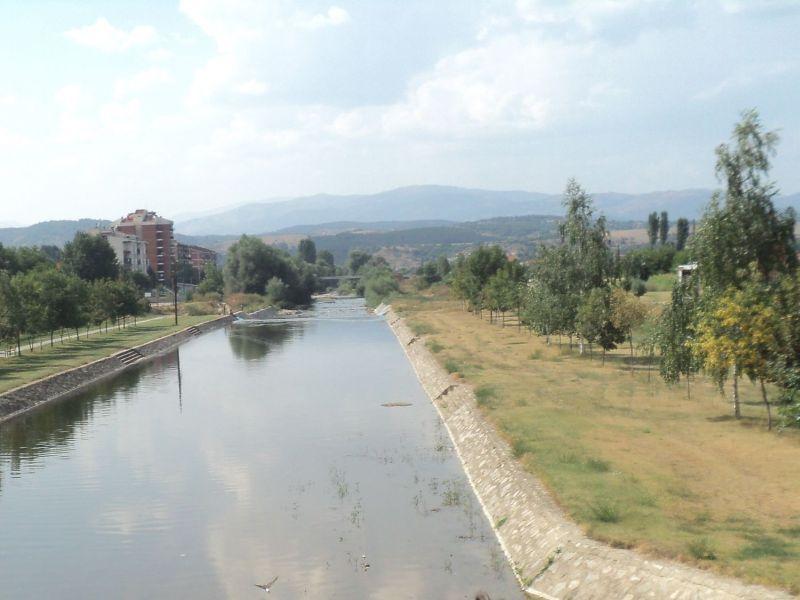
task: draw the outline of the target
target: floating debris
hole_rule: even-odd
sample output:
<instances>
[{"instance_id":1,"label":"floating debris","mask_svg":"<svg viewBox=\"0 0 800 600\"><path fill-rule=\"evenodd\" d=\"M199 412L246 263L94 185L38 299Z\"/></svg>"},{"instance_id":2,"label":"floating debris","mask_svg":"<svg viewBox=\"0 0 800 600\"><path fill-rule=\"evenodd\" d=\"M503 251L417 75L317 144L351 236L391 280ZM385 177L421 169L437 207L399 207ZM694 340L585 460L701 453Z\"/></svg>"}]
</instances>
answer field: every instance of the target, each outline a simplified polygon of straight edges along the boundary
<instances>
[{"instance_id":1,"label":"floating debris","mask_svg":"<svg viewBox=\"0 0 800 600\"><path fill-rule=\"evenodd\" d=\"M412 403L402 402L391 402L389 403L385 403L380 406L387 407L405 407L412 406Z\"/></svg>"},{"instance_id":2,"label":"floating debris","mask_svg":"<svg viewBox=\"0 0 800 600\"><path fill-rule=\"evenodd\" d=\"M259 588L263 590L267 593L270 593L272 587L278 579L278 576L275 576L271 581L265 584L255 584L255 587Z\"/></svg>"}]
</instances>

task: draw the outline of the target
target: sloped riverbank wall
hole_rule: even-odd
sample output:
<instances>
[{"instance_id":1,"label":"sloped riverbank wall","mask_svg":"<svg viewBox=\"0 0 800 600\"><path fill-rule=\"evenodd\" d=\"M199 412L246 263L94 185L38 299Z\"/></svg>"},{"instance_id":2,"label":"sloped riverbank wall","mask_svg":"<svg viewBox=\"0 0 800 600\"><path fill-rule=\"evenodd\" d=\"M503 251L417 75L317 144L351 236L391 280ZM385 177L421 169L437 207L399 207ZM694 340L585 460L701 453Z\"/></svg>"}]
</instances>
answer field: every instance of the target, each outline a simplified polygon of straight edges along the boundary
<instances>
[{"instance_id":1,"label":"sloped riverbank wall","mask_svg":"<svg viewBox=\"0 0 800 600\"><path fill-rule=\"evenodd\" d=\"M69 396L100 380L111 376L148 359L168 352L187 340L201 333L222 327L234 320L233 316L224 316L182 330L118 353L41 379L0 394L0 423L8 420L49 402ZM120 355L131 351L141 354L141 358L128 364L120 360Z\"/></svg>"},{"instance_id":2,"label":"sloped riverbank wall","mask_svg":"<svg viewBox=\"0 0 800 600\"><path fill-rule=\"evenodd\" d=\"M770 600L793 598L787 592L751 585L672 561L652 559L630 550L613 548L587 537L581 529L567 517L540 482L514 459L510 448L480 412L472 389L467 385L454 381L438 363L425 345L424 340L414 334L394 311L385 312L388 323L404 350L426 392L442 418L470 481L525 592L532 598L586 599L593 598L628 600L647 598L731 600L736 599Z\"/></svg>"}]
</instances>

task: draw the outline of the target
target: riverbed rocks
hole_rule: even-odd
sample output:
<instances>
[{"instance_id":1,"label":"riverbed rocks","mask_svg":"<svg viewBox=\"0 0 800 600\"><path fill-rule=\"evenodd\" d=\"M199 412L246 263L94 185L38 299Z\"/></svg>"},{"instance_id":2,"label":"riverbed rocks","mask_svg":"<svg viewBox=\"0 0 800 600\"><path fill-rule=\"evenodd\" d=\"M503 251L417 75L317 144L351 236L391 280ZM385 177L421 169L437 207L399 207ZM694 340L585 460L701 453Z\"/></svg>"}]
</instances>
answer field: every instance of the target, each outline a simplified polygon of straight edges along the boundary
<instances>
[{"instance_id":1,"label":"riverbed rocks","mask_svg":"<svg viewBox=\"0 0 800 600\"><path fill-rule=\"evenodd\" d=\"M650 558L630 550L613 548L591 539L563 513L543 485L514 459L510 448L479 411L474 393L468 385L455 385L423 343L410 343L416 336L399 316L389 309L386 319L412 364L423 387L441 416L471 483L525 592L532 598L607 599L633 600L643 598L696 599L730 600L735 599L771 600L793 598L789 593L748 584L676 562Z\"/></svg>"}]
</instances>

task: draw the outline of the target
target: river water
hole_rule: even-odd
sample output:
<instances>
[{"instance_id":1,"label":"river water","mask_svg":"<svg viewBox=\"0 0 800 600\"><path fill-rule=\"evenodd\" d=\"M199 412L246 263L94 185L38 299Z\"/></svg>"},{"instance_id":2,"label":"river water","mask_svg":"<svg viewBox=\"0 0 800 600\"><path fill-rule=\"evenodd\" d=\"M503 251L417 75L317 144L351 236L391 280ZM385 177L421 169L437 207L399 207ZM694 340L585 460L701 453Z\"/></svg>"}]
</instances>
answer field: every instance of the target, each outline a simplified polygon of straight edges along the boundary
<instances>
[{"instance_id":1,"label":"river water","mask_svg":"<svg viewBox=\"0 0 800 600\"><path fill-rule=\"evenodd\" d=\"M508 564L468 483L445 430L386 323L367 313L359 299L317 304L304 318L255 326L234 326L197 337L173 352L0 427L0 598L22 599L163 598L265 598L256 585L277 577L270 598L472 598L483 589L494 599L522 597ZM412 406L383 407L388 403L408 403Z\"/></svg>"}]
</instances>

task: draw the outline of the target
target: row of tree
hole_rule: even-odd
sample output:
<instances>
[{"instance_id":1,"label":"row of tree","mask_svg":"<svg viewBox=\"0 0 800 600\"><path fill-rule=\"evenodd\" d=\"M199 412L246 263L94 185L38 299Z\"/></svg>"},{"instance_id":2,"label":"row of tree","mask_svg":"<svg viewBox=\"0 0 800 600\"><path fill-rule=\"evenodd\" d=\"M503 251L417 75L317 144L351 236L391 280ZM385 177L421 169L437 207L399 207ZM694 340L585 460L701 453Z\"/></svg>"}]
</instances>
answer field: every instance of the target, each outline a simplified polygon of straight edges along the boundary
<instances>
[{"instance_id":1,"label":"row of tree","mask_svg":"<svg viewBox=\"0 0 800 600\"><path fill-rule=\"evenodd\" d=\"M738 383L743 376L757 383L768 415L768 427L772 427L772 410L768 384L775 387L784 416L796 425L800 424L800 291L796 242L794 234L795 216L792 210L778 211L772 201L779 191L769 177L770 164L778 139L777 133L764 131L756 111L747 111L735 128L731 144L721 144L716 150L717 159L716 172L725 189L715 194L705 212L690 246L691 255L698 265L693 277L675 287L670 305L663 315L660 341L662 374L667 381L675 381L701 370L713 376L721 386L727 381L731 382L732 411L737 419L741 416Z\"/></svg>"},{"instance_id":2,"label":"row of tree","mask_svg":"<svg viewBox=\"0 0 800 600\"><path fill-rule=\"evenodd\" d=\"M50 346L54 343L55 331L73 330L79 339L81 328L110 322L124 324L128 316L136 317L148 309L141 288L129 273L120 270L113 250L103 237L78 233L72 242L66 244L63 252L54 252L38 248L0 248L0 340L14 344L18 353L22 352L24 339L32 352L36 337L49 336Z\"/></svg>"},{"instance_id":3,"label":"row of tree","mask_svg":"<svg viewBox=\"0 0 800 600\"><path fill-rule=\"evenodd\" d=\"M778 136L763 130L756 111L748 111L735 129L732 143L717 147L717 173L726 188L712 199L683 256L699 264L694 276L675 284L670 305L660 313L625 288L628 276L647 277L640 269L661 270L674 261L678 247L651 248L645 252L664 261L662 266L643 266L641 252L614 260L604 217L594 218L591 199L573 179L567 185L564 202L566 211L558 243L541 248L534 262L525 267L496 247L481 247L468 256L459 256L447 278L454 294L472 311L493 314L515 310L521 323L549 339L554 335L576 338L583 354L585 343L610 350L627 339L633 355L635 330L646 333L640 345L649 355L659 354L661 376L670 383L703 370L721 384L731 381L734 416L741 417L738 383L744 375L758 384L767 413L768 427L772 428L770 389L776 389L785 421L800 426L800 301L793 211L777 212L772 201L778 191L767 175ZM417 277L429 281L441 276L433 267L423 266ZM683 219L679 229L684 243L689 234L688 222ZM656 219L666 232L667 214Z\"/></svg>"},{"instance_id":4,"label":"row of tree","mask_svg":"<svg viewBox=\"0 0 800 600\"><path fill-rule=\"evenodd\" d=\"M655 246L657 242L663 245L667 244L668 240L670 224L667 210L660 213L656 212L651 213L648 217L648 236L650 247ZM689 236L689 221L685 218L679 218L676 223L676 236L675 247L678 252L684 249Z\"/></svg>"}]
</instances>

